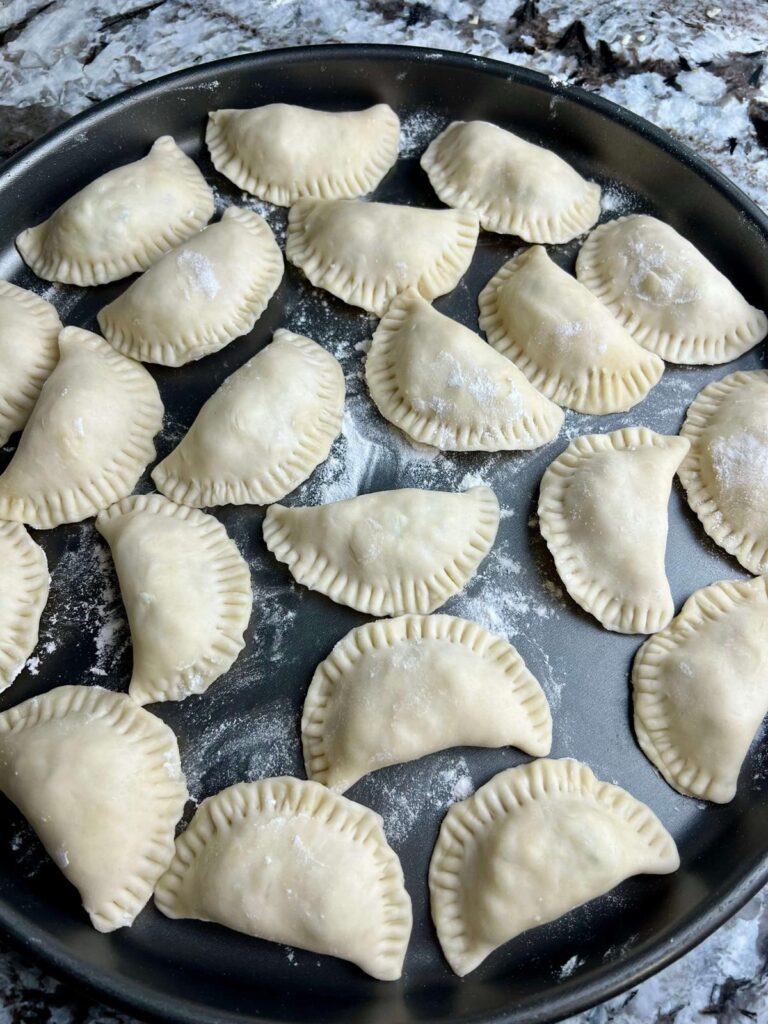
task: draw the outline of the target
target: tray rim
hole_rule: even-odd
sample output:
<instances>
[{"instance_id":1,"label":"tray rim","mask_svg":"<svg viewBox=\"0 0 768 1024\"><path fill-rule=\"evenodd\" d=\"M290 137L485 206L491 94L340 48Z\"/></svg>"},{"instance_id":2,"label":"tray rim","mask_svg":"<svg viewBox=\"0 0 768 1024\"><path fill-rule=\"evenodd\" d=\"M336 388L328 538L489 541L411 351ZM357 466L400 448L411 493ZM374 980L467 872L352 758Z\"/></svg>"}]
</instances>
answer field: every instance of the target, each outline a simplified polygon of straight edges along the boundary
<instances>
[{"instance_id":1,"label":"tray rim","mask_svg":"<svg viewBox=\"0 0 768 1024\"><path fill-rule=\"evenodd\" d=\"M572 100L633 131L685 164L734 204L768 242L768 216L741 188L691 148L651 122L616 103L580 87L557 82L550 75L493 58L434 47L399 44L353 43L325 43L260 50L193 65L140 84L99 102L63 122L0 164L0 190L32 169L35 161L133 102L178 87L195 88L215 77L216 71L322 58L352 60L391 58L481 71ZM60 944L52 948L47 931L30 925L24 916L0 898L0 937L62 982L120 1011L162 1024L236 1024L244 1018L229 1011L211 1012L184 998L159 996L156 990L113 970L90 967ZM768 844L765 851L726 894L697 917L677 929L671 939L658 940L646 951L615 962L600 980L563 983L545 1006L529 1011L528 1024L551 1024L584 1011L629 990L684 956L736 914L768 881ZM507 1010L462 1018L462 1024L509 1024ZM432 1018L432 1024L451 1024L451 1018ZM262 1024L273 1024L265 1017Z\"/></svg>"}]
</instances>

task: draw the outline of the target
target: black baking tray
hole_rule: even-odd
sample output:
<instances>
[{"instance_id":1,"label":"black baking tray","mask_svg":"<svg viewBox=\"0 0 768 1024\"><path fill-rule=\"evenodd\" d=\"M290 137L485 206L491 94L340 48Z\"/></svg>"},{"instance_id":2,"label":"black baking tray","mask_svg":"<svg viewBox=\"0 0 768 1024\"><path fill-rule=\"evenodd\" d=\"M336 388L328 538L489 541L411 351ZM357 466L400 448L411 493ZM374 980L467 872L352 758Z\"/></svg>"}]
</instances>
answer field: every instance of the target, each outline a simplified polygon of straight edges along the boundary
<instances>
[{"instance_id":1,"label":"black baking tray","mask_svg":"<svg viewBox=\"0 0 768 1024\"><path fill-rule=\"evenodd\" d=\"M735 369L766 365L763 345L725 367L668 369L662 382L632 412L599 418L568 413L560 439L532 454L430 456L411 447L373 412L360 377L363 344L375 321L311 287L289 266L282 285L254 330L218 354L178 370L153 368L167 410L157 456L167 455L218 383L265 344L280 324L311 335L340 356L347 377L349 419L327 465L287 500L304 503L402 485L457 488L479 477L493 485L505 509L495 550L463 594L443 610L478 618L515 642L553 703L555 756L574 755L651 806L679 842L683 866L673 876L634 878L613 893L512 941L462 981L452 975L441 956L429 916L425 873L440 821L451 799L525 758L515 750L453 750L374 774L347 794L381 812L414 901L414 930L401 983L378 983L346 963L272 945L198 922L170 922L149 906L132 927L104 937L91 930L77 900L10 803L0 801L0 926L13 942L57 974L140 1017L193 1024L239 1022L545 1022L576 1012L630 987L690 949L744 903L768 878L767 761L759 744L749 754L735 801L721 808L691 801L670 790L642 755L632 735L628 669L642 638L609 634L564 595L534 519L540 474L572 436L636 423L675 433L699 387ZM625 212L652 212L686 234L757 306L768 306L768 220L736 187L685 147L635 115L599 98L533 72L486 59L408 47L332 46L276 51L224 60L171 75L96 106L29 148L0 169L0 275L52 298L66 322L96 329L95 312L125 287L125 282L87 290L45 284L23 267L12 239L100 173L144 154L155 137L169 132L196 159L217 191L218 207L248 200L213 170L202 142L208 110L286 101L333 110L388 101L404 119L406 154L375 192L376 199L440 206L417 162L426 143L451 119L487 118L555 151L607 187L604 219ZM315 666L362 616L296 586L265 549L261 536L262 508L216 510L251 564L256 599L245 650L231 672L203 696L152 708L176 730L193 792L198 800L237 780L302 771L298 731L301 702ZM90 682L125 690L130 671L130 645L107 549L90 522L34 534L47 553L54 581L35 658L0 703L3 708L65 682ZM738 565L708 541L676 485L671 499L668 570L677 607L695 589L716 580L745 577ZM520 245L516 239L482 233L472 266L457 290L435 302L438 308L477 329L477 292ZM562 266L572 267L578 242L549 249ZM256 204L281 237L286 212ZM10 459L10 445L0 455L0 468Z\"/></svg>"}]
</instances>

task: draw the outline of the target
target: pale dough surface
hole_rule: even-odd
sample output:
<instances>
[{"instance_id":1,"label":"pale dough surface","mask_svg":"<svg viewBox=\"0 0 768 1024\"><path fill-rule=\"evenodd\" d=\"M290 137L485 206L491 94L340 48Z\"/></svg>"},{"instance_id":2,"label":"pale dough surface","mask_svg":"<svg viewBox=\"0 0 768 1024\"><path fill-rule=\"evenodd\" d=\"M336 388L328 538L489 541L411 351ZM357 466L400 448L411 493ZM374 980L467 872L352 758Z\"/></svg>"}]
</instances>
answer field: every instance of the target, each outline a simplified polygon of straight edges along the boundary
<instances>
[{"instance_id":1,"label":"pale dough surface","mask_svg":"<svg viewBox=\"0 0 768 1024\"><path fill-rule=\"evenodd\" d=\"M0 521L0 691L7 689L19 674L37 644L40 618L48 597L50 580L46 557L42 548L33 541L21 523Z\"/></svg>"}]
</instances>

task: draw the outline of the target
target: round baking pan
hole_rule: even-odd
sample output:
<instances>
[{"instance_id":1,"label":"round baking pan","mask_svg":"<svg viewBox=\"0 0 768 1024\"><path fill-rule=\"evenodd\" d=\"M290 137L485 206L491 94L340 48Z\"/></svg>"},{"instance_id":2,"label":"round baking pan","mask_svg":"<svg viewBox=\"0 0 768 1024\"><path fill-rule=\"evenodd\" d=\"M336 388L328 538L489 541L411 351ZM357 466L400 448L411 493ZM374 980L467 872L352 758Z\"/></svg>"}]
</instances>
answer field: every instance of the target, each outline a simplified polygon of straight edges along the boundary
<instances>
[{"instance_id":1,"label":"round baking pan","mask_svg":"<svg viewBox=\"0 0 768 1024\"><path fill-rule=\"evenodd\" d=\"M361 779L348 795L378 810L400 858L414 905L414 930L401 983L377 983L349 964L244 937L214 925L165 919L150 905L131 928L103 936L92 931L76 897L12 806L0 801L0 925L12 940L54 972L143 1018L198 1024L217 1022L499 1022L519 1024L557 1020L628 988L691 948L745 902L768 877L767 765L758 747L746 760L737 797L727 806L709 806L682 797L667 786L640 752L632 734L629 668L642 638L610 634L564 595L534 519L538 485L544 469L574 435L640 424L676 434L690 401L704 384L734 370L764 365L762 346L723 368L670 367L646 400L626 414L592 418L569 412L559 439L535 453L431 455L411 446L374 412L360 379L364 345L376 322L311 287L289 266L282 285L254 330L215 355L178 370L152 367L167 410L157 456L173 448L213 388L266 343L278 325L311 335L340 357L348 383L347 423L328 460L287 502L311 503L399 485L455 489L479 478L493 486L505 511L494 550L465 591L442 610L478 619L514 642L551 699L554 722L553 756L574 756L650 805L679 843L683 865L674 876L634 878L607 896L510 942L465 979L454 978L441 955L429 916L425 873L440 822L450 801L525 758L516 750L450 750ZM95 315L127 282L87 290L41 283L22 265L13 238L103 171L143 155L157 135L172 134L215 184L218 211L231 202L261 209L281 239L286 212L254 202L213 171L202 140L208 110L284 101L331 110L388 101L403 118L404 155L374 194L376 199L439 206L417 159L427 142L450 120L482 117L553 149L605 188L603 220L627 212L652 212L684 233L759 307L768 305L768 220L740 191L681 144L617 106L529 71L481 58L404 47L336 46L277 51L220 61L166 77L92 108L8 162L0 173L0 275L50 297L66 321L96 330ZM262 508L215 510L251 564L255 598L246 649L232 670L205 695L151 708L177 731L192 794L198 800L236 781L277 774L303 774L298 729L301 702L315 666L362 616L297 586L265 549L261 536ZM54 584L34 659L2 701L2 708L66 682L90 682L125 690L130 673L130 642L107 549L90 522L33 534L48 556ZM677 608L693 590L714 580L745 577L739 566L707 540L676 483L671 500L667 565ZM516 239L482 233L472 266L456 291L436 301L436 307L477 330L477 293L520 244ZM571 268L579 242L549 248L559 264ZM12 444L0 454L0 469L11 456Z\"/></svg>"}]
</instances>

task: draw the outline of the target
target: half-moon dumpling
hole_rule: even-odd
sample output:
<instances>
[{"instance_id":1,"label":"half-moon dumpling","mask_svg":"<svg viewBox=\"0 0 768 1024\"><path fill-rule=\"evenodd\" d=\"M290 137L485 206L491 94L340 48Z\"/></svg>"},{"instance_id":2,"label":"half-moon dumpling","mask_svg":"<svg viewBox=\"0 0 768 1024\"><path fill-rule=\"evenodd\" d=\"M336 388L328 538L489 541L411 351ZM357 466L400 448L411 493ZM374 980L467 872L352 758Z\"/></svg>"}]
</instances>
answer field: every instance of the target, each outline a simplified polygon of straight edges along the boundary
<instances>
[{"instance_id":1,"label":"half-moon dumpling","mask_svg":"<svg viewBox=\"0 0 768 1024\"><path fill-rule=\"evenodd\" d=\"M282 255L269 226L256 212L228 206L220 221L210 225L158 260L124 292L98 313L98 322L107 340L121 353L138 360L176 367L218 351L234 339L249 332L275 292L283 275Z\"/></svg>"},{"instance_id":2,"label":"half-moon dumpling","mask_svg":"<svg viewBox=\"0 0 768 1024\"><path fill-rule=\"evenodd\" d=\"M209 113L206 140L214 167L239 187L277 205L289 206L303 196L329 199L361 196L373 190L397 160L400 126L396 113L387 104L379 104L364 110L344 112L326 112L283 103L277 103L246 110L225 109Z\"/></svg>"},{"instance_id":3,"label":"half-moon dumpling","mask_svg":"<svg viewBox=\"0 0 768 1024\"><path fill-rule=\"evenodd\" d=\"M96 179L61 205L48 220L21 233L16 240L17 248L25 261L40 278L83 286L107 283L146 269L162 254L199 230L214 213L214 202L211 190L194 162L183 153L170 136L157 138L146 157L108 172Z\"/></svg>"},{"instance_id":4,"label":"half-moon dumpling","mask_svg":"<svg viewBox=\"0 0 768 1024\"><path fill-rule=\"evenodd\" d=\"M301 728L307 776L342 792L364 775L379 768L411 760L453 746L515 746L536 757L550 753L552 725L547 698L515 648L500 637L492 635L476 623L446 615L408 616L365 624L349 632L316 669L305 700Z\"/></svg>"},{"instance_id":5,"label":"half-moon dumpling","mask_svg":"<svg viewBox=\"0 0 768 1024\"><path fill-rule=\"evenodd\" d=\"M678 472L691 507L701 521L705 531L717 544L736 557L747 570L756 574L768 572L768 370L736 372L706 386L689 407L681 433L690 443L691 447Z\"/></svg>"},{"instance_id":6,"label":"half-moon dumpling","mask_svg":"<svg viewBox=\"0 0 768 1024\"><path fill-rule=\"evenodd\" d=\"M157 882L173 858L175 825L181 816L187 796L175 734L161 720L136 705L128 696L89 686L63 686L26 701L0 715L0 788L28 820L57 866L77 889L94 926L100 933L131 925L150 897Z\"/></svg>"},{"instance_id":7,"label":"half-moon dumpling","mask_svg":"<svg viewBox=\"0 0 768 1024\"><path fill-rule=\"evenodd\" d=\"M366 378L372 398L383 416L415 440L448 451L489 451L531 449L547 443L557 435L563 422L563 411L535 390L515 365L492 349L474 332L438 312L412 287L395 297L377 328L366 360Z\"/></svg>"},{"instance_id":8,"label":"half-moon dumpling","mask_svg":"<svg viewBox=\"0 0 768 1024\"><path fill-rule=\"evenodd\" d=\"M20 523L0 521L0 564L2 568L2 583L0 587L0 691L6 690L20 673L38 641L40 618L48 597L50 579L45 554Z\"/></svg>"},{"instance_id":9,"label":"half-moon dumpling","mask_svg":"<svg viewBox=\"0 0 768 1024\"><path fill-rule=\"evenodd\" d=\"M141 365L116 353L101 337L75 327L65 327L59 335L60 360L44 385L10 463L0 477L0 518L24 522L36 528L45 529L85 519L130 493L155 453L153 438L162 425L163 409L157 386L149 373Z\"/></svg>"},{"instance_id":10,"label":"half-moon dumpling","mask_svg":"<svg viewBox=\"0 0 768 1024\"><path fill-rule=\"evenodd\" d=\"M644 642L636 656L633 668L635 730L642 750L673 788L686 795L725 804L734 798L743 761L768 708L768 581L765 576L746 581L718 582L694 592L668 627Z\"/></svg>"},{"instance_id":11,"label":"half-moon dumpling","mask_svg":"<svg viewBox=\"0 0 768 1024\"><path fill-rule=\"evenodd\" d=\"M219 389L206 401L182 442L151 472L158 489L177 502L202 507L229 504L264 504L279 500L305 480L328 455L333 442L341 430L345 393L343 371L335 358L313 340L279 328L272 342L223 382Z\"/></svg>"},{"instance_id":12,"label":"half-moon dumpling","mask_svg":"<svg viewBox=\"0 0 768 1024\"><path fill-rule=\"evenodd\" d=\"M381 616L431 612L461 590L494 543L499 521L499 506L495 495L489 487L479 486L457 493L409 488L378 492L315 507L287 507L279 504L268 507L263 526L264 540L277 559L287 564L294 578L303 585L362 612Z\"/></svg>"},{"instance_id":13,"label":"half-moon dumpling","mask_svg":"<svg viewBox=\"0 0 768 1024\"><path fill-rule=\"evenodd\" d=\"M596 295L643 346L668 361L685 364L716 364L730 361L753 347L768 334L768 320L763 312L751 306L726 278L686 239L666 223L646 215L632 215L607 222L592 231L579 253L576 265L578 279Z\"/></svg>"},{"instance_id":14,"label":"half-moon dumpling","mask_svg":"<svg viewBox=\"0 0 768 1024\"><path fill-rule=\"evenodd\" d=\"M480 324L492 346L515 363L537 389L554 402L583 413L602 414L625 411L641 401L662 376L665 364L659 357L642 348L591 292L551 260L542 246L534 246L513 257L491 279L480 294Z\"/></svg>"},{"instance_id":15,"label":"half-moon dumpling","mask_svg":"<svg viewBox=\"0 0 768 1024\"><path fill-rule=\"evenodd\" d=\"M133 671L128 694L139 704L180 699L203 692L233 664L244 645L243 634L251 614L252 598L248 566L218 520L195 509L176 505L158 494L127 497L98 515L96 527L110 545L129 622L133 648Z\"/></svg>"},{"instance_id":16,"label":"half-moon dumpling","mask_svg":"<svg viewBox=\"0 0 768 1024\"><path fill-rule=\"evenodd\" d=\"M430 864L429 879L432 915L443 951L453 971L462 977L477 967L490 953L524 931L545 924L607 892L626 879L637 874L668 874L680 867L676 843L650 809L621 788L598 780L587 766L572 759L543 759L501 772L464 801L454 804L444 818Z\"/></svg>"},{"instance_id":17,"label":"half-moon dumpling","mask_svg":"<svg viewBox=\"0 0 768 1024\"><path fill-rule=\"evenodd\" d=\"M395 294L413 286L428 300L450 291L456 286L471 262L478 235L477 215L466 210L426 209L417 207L350 200L301 199L290 208L286 246L286 257L302 270L313 285L322 288L348 303L382 317Z\"/></svg>"},{"instance_id":18,"label":"half-moon dumpling","mask_svg":"<svg viewBox=\"0 0 768 1024\"><path fill-rule=\"evenodd\" d=\"M600 187L580 176L571 166L550 150L530 143L512 133L485 121L456 122L452 123L429 144L420 161L440 199L449 206L473 210L479 215L481 226L488 231L516 235L529 242L552 243L566 242L588 230L600 216Z\"/></svg>"},{"instance_id":19,"label":"half-moon dumpling","mask_svg":"<svg viewBox=\"0 0 768 1024\"><path fill-rule=\"evenodd\" d=\"M380 817L371 810L334 793L314 782L285 777L234 785L203 801L186 831L177 838L175 856L155 893L156 906L170 918L189 918L218 923L245 934L349 960L379 980L399 979L412 925L411 905L399 860L386 841Z\"/></svg>"},{"instance_id":20,"label":"half-moon dumpling","mask_svg":"<svg viewBox=\"0 0 768 1024\"><path fill-rule=\"evenodd\" d=\"M586 435L575 438L543 474L538 509L541 531L554 558L557 570L571 597L607 629L624 633L651 633L667 625L675 612L665 567L669 496L675 472L688 450L688 442L680 437L660 435L644 427L632 427L605 434Z\"/></svg>"},{"instance_id":21,"label":"half-moon dumpling","mask_svg":"<svg viewBox=\"0 0 768 1024\"><path fill-rule=\"evenodd\" d=\"M37 399L43 384L58 360L58 335L62 326L54 306L31 292L4 281L0 281L0 446L4 445L13 433L23 428Z\"/></svg>"}]
</instances>

